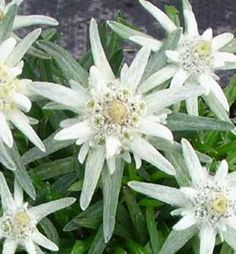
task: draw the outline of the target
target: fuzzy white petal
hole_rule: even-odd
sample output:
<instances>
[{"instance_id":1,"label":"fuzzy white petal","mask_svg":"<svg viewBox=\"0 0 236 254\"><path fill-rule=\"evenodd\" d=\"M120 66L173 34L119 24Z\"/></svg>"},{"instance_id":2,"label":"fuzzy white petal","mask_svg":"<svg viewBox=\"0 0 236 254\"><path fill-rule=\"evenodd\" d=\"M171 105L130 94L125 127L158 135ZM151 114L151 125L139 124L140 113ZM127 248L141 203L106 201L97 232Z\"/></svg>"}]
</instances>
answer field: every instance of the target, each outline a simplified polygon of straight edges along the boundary
<instances>
[{"instance_id":1,"label":"fuzzy white petal","mask_svg":"<svg viewBox=\"0 0 236 254\"><path fill-rule=\"evenodd\" d=\"M35 245L33 241L31 240L33 239L26 239L28 240L24 240L24 246L28 254L37 254L36 246Z\"/></svg>"},{"instance_id":2,"label":"fuzzy white petal","mask_svg":"<svg viewBox=\"0 0 236 254\"><path fill-rule=\"evenodd\" d=\"M52 251L58 251L59 249L57 245L52 242L52 241L47 238L37 230L35 230L32 235L32 240L37 244L43 247Z\"/></svg>"},{"instance_id":3,"label":"fuzzy white petal","mask_svg":"<svg viewBox=\"0 0 236 254\"><path fill-rule=\"evenodd\" d=\"M215 175L215 179L217 182L222 181L223 181L227 178L228 172L228 164L226 160L222 160Z\"/></svg>"},{"instance_id":4,"label":"fuzzy white petal","mask_svg":"<svg viewBox=\"0 0 236 254\"><path fill-rule=\"evenodd\" d=\"M81 164L83 164L85 159L86 159L86 157L89 151L89 143L87 142L88 143L84 143L81 147L79 152L78 159Z\"/></svg>"},{"instance_id":5,"label":"fuzzy white petal","mask_svg":"<svg viewBox=\"0 0 236 254\"><path fill-rule=\"evenodd\" d=\"M17 42L16 43L16 39L12 38L10 38L6 40L0 45L0 62L3 63L7 60L8 56L10 55L14 48Z\"/></svg>"},{"instance_id":6,"label":"fuzzy white petal","mask_svg":"<svg viewBox=\"0 0 236 254\"><path fill-rule=\"evenodd\" d=\"M15 18L13 26L13 30L15 30L24 27L35 25L43 24L53 26L57 26L58 24L58 22L53 18L41 15L29 15L25 16L21 15L17 15Z\"/></svg>"},{"instance_id":7,"label":"fuzzy white petal","mask_svg":"<svg viewBox=\"0 0 236 254\"><path fill-rule=\"evenodd\" d=\"M92 132L91 125L89 121L90 120L85 120L85 121L77 123L71 126L65 128L60 131L55 135L55 139L58 140L71 140L80 138L84 138L87 139L91 136Z\"/></svg>"},{"instance_id":8,"label":"fuzzy white petal","mask_svg":"<svg viewBox=\"0 0 236 254\"><path fill-rule=\"evenodd\" d=\"M94 92L100 94L104 94L107 90L107 85L106 81L103 76L102 72L96 66L92 66L90 69L90 84L91 88L95 90Z\"/></svg>"},{"instance_id":9,"label":"fuzzy white petal","mask_svg":"<svg viewBox=\"0 0 236 254\"><path fill-rule=\"evenodd\" d=\"M172 65L167 65L167 66L163 68L149 77L148 79L141 83L138 90L142 93L145 93L162 84L166 81L173 77L176 72L176 67Z\"/></svg>"},{"instance_id":10,"label":"fuzzy white petal","mask_svg":"<svg viewBox=\"0 0 236 254\"><path fill-rule=\"evenodd\" d=\"M148 59L150 55L150 51L147 47L143 47L137 54L135 58L132 62L128 70L126 83L127 87L133 91L135 91L138 86L139 85L146 67L148 60Z\"/></svg>"},{"instance_id":11,"label":"fuzzy white petal","mask_svg":"<svg viewBox=\"0 0 236 254\"><path fill-rule=\"evenodd\" d=\"M225 62L228 63L235 63L236 61L236 56L234 54L225 52L217 52L217 54L216 52L214 56L216 59L220 59L220 60Z\"/></svg>"},{"instance_id":12,"label":"fuzzy white petal","mask_svg":"<svg viewBox=\"0 0 236 254\"><path fill-rule=\"evenodd\" d=\"M102 73L104 78L107 82L111 81L115 79L115 77L108 61L101 43L99 35L98 28L96 21L93 19L92 18L90 25L90 38L91 46L93 57L95 64L100 70Z\"/></svg>"},{"instance_id":13,"label":"fuzzy white petal","mask_svg":"<svg viewBox=\"0 0 236 254\"><path fill-rule=\"evenodd\" d=\"M181 187L180 190L188 199L194 202L196 198L197 194L197 190L191 187Z\"/></svg>"},{"instance_id":14,"label":"fuzzy white petal","mask_svg":"<svg viewBox=\"0 0 236 254\"><path fill-rule=\"evenodd\" d=\"M215 242L216 234L213 229L214 228L209 227L206 225L200 229L200 253L198 254L213 254L213 251L215 246Z\"/></svg>"},{"instance_id":15,"label":"fuzzy white petal","mask_svg":"<svg viewBox=\"0 0 236 254\"><path fill-rule=\"evenodd\" d=\"M5 178L3 174L0 171L0 189L1 201L2 207L4 211L9 210L15 210L15 203L11 193L8 186Z\"/></svg>"},{"instance_id":16,"label":"fuzzy white petal","mask_svg":"<svg viewBox=\"0 0 236 254\"><path fill-rule=\"evenodd\" d=\"M178 63L179 59L179 53L176 51L170 50L166 50L165 53L168 59L173 62L176 63Z\"/></svg>"},{"instance_id":17,"label":"fuzzy white petal","mask_svg":"<svg viewBox=\"0 0 236 254\"><path fill-rule=\"evenodd\" d=\"M149 117L146 117L141 120L139 124L139 131L143 133L144 134L152 136L160 137L171 141L173 140L173 135L171 131L166 127L162 124L159 123L155 121L153 121L153 119Z\"/></svg>"},{"instance_id":18,"label":"fuzzy white petal","mask_svg":"<svg viewBox=\"0 0 236 254\"><path fill-rule=\"evenodd\" d=\"M221 34L213 38L212 42L212 46L214 50L218 50L225 46L227 44L231 41L233 40L234 36L232 33L224 33L222 34Z\"/></svg>"},{"instance_id":19,"label":"fuzzy white petal","mask_svg":"<svg viewBox=\"0 0 236 254\"><path fill-rule=\"evenodd\" d=\"M177 88L183 86L183 85L187 79L188 78L188 74L185 70L184 71L181 67L176 73L173 78L170 85L170 88L176 89Z\"/></svg>"},{"instance_id":20,"label":"fuzzy white petal","mask_svg":"<svg viewBox=\"0 0 236 254\"><path fill-rule=\"evenodd\" d=\"M107 160L107 166L109 171L112 176L114 172L115 172L116 168L116 156L113 157L108 159Z\"/></svg>"},{"instance_id":21,"label":"fuzzy white petal","mask_svg":"<svg viewBox=\"0 0 236 254\"><path fill-rule=\"evenodd\" d=\"M83 186L80 198L80 205L83 210L86 210L90 203L94 192L101 173L104 163L105 158L103 149L99 148L93 150L91 150L88 155L85 168L85 174L84 179Z\"/></svg>"},{"instance_id":22,"label":"fuzzy white petal","mask_svg":"<svg viewBox=\"0 0 236 254\"><path fill-rule=\"evenodd\" d=\"M63 198L53 201L51 201L47 203L39 205L35 207L30 208L29 211L38 223L42 218L43 218L50 214L51 214L59 210L63 209L72 205L76 200L75 198Z\"/></svg>"},{"instance_id":23,"label":"fuzzy white petal","mask_svg":"<svg viewBox=\"0 0 236 254\"><path fill-rule=\"evenodd\" d=\"M204 183L207 179L208 174L205 168L202 167L200 162L193 148L189 142L185 139L182 139L181 142L183 151L183 155L190 175L193 183L194 184Z\"/></svg>"},{"instance_id":24,"label":"fuzzy white petal","mask_svg":"<svg viewBox=\"0 0 236 254\"><path fill-rule=\"evenodd\" d=\"M16 249L17 245L17 242L14 240L8 239L4 241L2 254L15 254Z\"/></svg>"},{"instance_id":25,"label":"fuzzy white petal","mask_svg":"<svg viewBox=\"0 0 236 254\"><path fill-rule=\"evenodd\" d=\"M198 97L194 97L186 99L186 106L188 114L191 115L198 116Z\"/></svg>"},{"instance_id":26,"label":"fuzzy white petal","mask_svg":"<svg viewBox=\"0 0 236 254\"><path fill-rule=\"evenodd\" d=\"M45 147L43 143L38 136L34 130L29 124L29 121L27 117L20 111L14 110L16 111L11 111L8 115L9 120L23 133L26 137L42 151L45 151Z\"/></svg>"},{"instance_id":27,"label":"fuzzy white petal","mask_svg":"<svg viewBox=\"0 0 236 254\"><path fill-rule=\"evenodd\" d=\"M172 32L178 28L176 26L165 13L155 6L149 2L145 0L139 0L140 2L146 10L154 16L154 17L161 25L167 32Z\"/></svg>"},{"instance_id":28,"label":"fuzzy white petal","mask_svg":"<svg viewBox=\"0 0 236 254\"><path fill-rule=\"evenodd\" d=\"M168 160L159 152L146 140L140 137L135 137L127 144L131 151L138 155L140 158L150 163L158 168L164 172L166 172L168 174L173 175L175 174L175 170L174 168Z\"/></svg>"},{"instance_id":29,"label":"fuzzy white petal","mask_svg":"<svg viewBox=\"0 0 236 254\"><path fill-rule=\"evenodd\" d=\"M122 145L120 141L119 137L118 137L114 135L108 135L106 138L106 158L108 159L120 153L120 150Z\"/></svg>"},{"instance_id":30,"label":"fuzzy white petal","mask_svg":"<svg viewBox=\"0 0 236 254\"><path fill-rule=\"evenodd\" d=\"M17 207L22 207L24 201L23 200L24 196L23 195L23 190L16 178L15 177L14 184L14 200Z\"/></svg>"},{"instance_id":31,"label":"fuzzy white petal","mask_svg":"<svg viewBox=\"0 0 236 254\"><path fill-rule=\"evenodd\" d=\"M186 33L190 36L199 36L198 29L198 27L196 19L194 14L192 10L192 8L188 0L183 0L183 10L185 22L185 27Z\"/></svg>"},{"instance_id":32,"label":"fuzzy white petal","mask_svg":"<svg viewBox=\"0 0 236 254\"><path fill-rule=\"evenodd\" d=\"M162 43L158 40L154 38L143 36L132 36L128 38L130 39L128 40L130 40L142 46L148 47L150 50L154 51L154 52L159 50L162 45Z\"/></svg>"},{"instance_id":33,"label":"fuzzy white petal","mask_svg":"<svg viewBox=\"0 0 236 254\"><path fill-rule=\"evenodd\" d=\"M13 136L8 123L6 117L5 118L4 114L0 113L0 137L7 146L12 147L13 145Z\"/></svg>"},{"instance_id":34,"label":"fuzzy white petal","mask_svg":"<svg viewBox=\"0 0 236 254\"><path fill-rule=\"evenodd\" d=\"M192 226L197 223L197 220L194 214L189 214L185 216L184 216L178 223L173 226L173 229L176 230L183 230L188 228Z\"/></svg>"},{"instance_id":35,"label":"fuzzy white petal","mask_svg":"<svg viewBox=\"0 0 236 254\"><path fill-rule=\"evenodd\" d=\"M213 30L210 28L209 28L205 31L204 32L201 36L201 39L207 41L208 41L212 40L213 36Z\"/></svg>"},{"instance_id":36,"label":"fuzzy white petal","mask_svg":"<svg viewBox=\"0 0 236 254\"><path fill-rule=\"evenodd\" d=\"M17 92L11 92L10 98L12 102L16 104L20 109L26 112L29 112L31 108L32 105L30 99L22 94Z\"/></svg>"},{"instance_id":37,"label":"fuzzy white petal","mask_svg":"<svg viewBox=\"0 0 236 254\"><path fill-rule=\"evenodd\" d=\"M149 183L145 183L134 181L132 181L128 183L129 187L130 187L134 190L141 193L156 199L171 205L179 207L184 206L186 201L184 196L178 189L161 185Z\"/></svg>"},{"instance_id":38,"label":"fuzzy white petal","mask_svg":"<svg viewBox=\"0 0 236 254\"><path fill-rule=\"evenodd\" d=\"M42 96L65 106L73 108L77 110L80 110L83 105L84 107L85 99L87 98L84 98L83 94L79 94L78 92L74 91L71 89L64 86L52 83L42 82L33 82L32 86L30 86L30 89L34 92Z\"/></svg>"}]
</instances>

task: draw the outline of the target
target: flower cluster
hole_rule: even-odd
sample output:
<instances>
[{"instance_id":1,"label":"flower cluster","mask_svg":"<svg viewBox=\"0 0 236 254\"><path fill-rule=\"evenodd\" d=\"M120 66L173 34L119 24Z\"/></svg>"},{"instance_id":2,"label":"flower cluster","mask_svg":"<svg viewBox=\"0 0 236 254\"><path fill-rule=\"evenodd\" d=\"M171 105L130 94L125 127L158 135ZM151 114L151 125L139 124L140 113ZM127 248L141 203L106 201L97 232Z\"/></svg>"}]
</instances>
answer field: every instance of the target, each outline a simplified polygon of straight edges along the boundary
<instances>
[{"instance_id":1,"label":"flower cluster","mask_svg":"<svg viewBox=\"0 0 236 254\"><path fill-rule=\"evenodd\" d=\"M33 207L23 201L23 189L29 194L35 191L25 166L27 160L21 160L14 143L12 127L19 129L40 151L35 152L34 157L38 159L58 150L70 141L79 146L79 153L76 149L76 155L80 164L85 164L85 169L80 197L80 208L85 211L90 204L101 175L104 201L103 222L103 231L105 243L110 240L114 231L117 205L125 162L134 163L137 169L141 169L143 161L162 171L164 176L174 177L178 180L178 174L186 174L190 185L177 188L155 184L132 181L127 183L132 189L176 207L171 215L183 217L173 228L173 235L178 231L184 232L182 242L186 243L192 232L200 232L200 254L213 254L217 234L235 249L236 243L231 234L236 234L236 181L234 172L229 174L226 160L221 161L215 175L209 174L207 166L202 166L200 156L186 139L182 139L182 146L174 141L175 120L169 121L175 114L202 122L205 117L199 117L198 97L202 97L212 111L220 120L215 120L216 124L232 130L234 127L229 117L229 103L218 82L217 70L236 69L236 56L224 48L235 38L230 32L213 37L212 29L208 29L200 36L196 20L188 0L183 0L183 11L185 23L184 29L180 28L162 11L146 0L140 0L141 5L150 12L166 31L168 38L175 35L175 41L171 47L165 43L119 22L109 21L108 25L122 37L140 45L140 49L129 66L126 62L118 71L112 67L99 34L99 28L95 20L91 20L89 33L93 62L87 71L56 45L46 39L43 48L39 41L37 49L32 46L41 34L41 28L31 32L23 39L19 39L13 32L18 28L40 24L57 25L57 21L52 18L43 16L17 16L17 9L23 0L14 0L7 4L0 0L0 162L7 158L15 162L14 196L12 196L4 176L0 172L0 191L2 207L2 214L0 218L0 239L4 239L3 254L14 254L19 246L31 254L42 253L39 246L54 251L58 251L58 247L37 229L37 224L47 215L69 206L75 202L75 198L65 198ZM65 85L22 78L24 63L23 57L30 51L36 57L43 50L44 56L55 58L57 65L66 68L68 84ZM31 110L33 98L45 98L52 101L46 104L46 108L64 110L68 113L60 116L60 128L53 136L53 141L49 138L43 143L31 125L39 122L26 114ZM184 172L184 168L177 168L175 161L184 159L188 172ZM161 250L160 254L169 254L168 238ZM177 151L179 158L171 161L172 151ZM179 113L183 108L190 115ZM5 152L8 148L13 158ZM214 120L207 118L208 125ZM62 80L52 75L54 80ZM43 101L37 105L42 107ZM181 125L186 125L182 120ZM147 174L143 169L142 174Z\"/></svg>"}]
</instances>

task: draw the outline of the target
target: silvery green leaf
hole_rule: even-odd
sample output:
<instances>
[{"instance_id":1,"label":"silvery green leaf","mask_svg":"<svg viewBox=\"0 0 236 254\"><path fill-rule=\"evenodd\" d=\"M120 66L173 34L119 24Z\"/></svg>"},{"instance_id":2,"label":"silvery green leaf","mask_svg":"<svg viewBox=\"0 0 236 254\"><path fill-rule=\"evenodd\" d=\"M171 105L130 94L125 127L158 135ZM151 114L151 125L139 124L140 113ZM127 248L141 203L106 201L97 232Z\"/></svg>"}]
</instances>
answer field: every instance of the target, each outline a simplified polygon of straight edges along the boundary
<instances>
[{"instance_id":1,"label":"silvery green leaf","mask_svg":"<svg viewBox=\"0 0 236 254\"><path fill-rule=\"evenodd\" d=\"M31 178L30 178L27 170L24 165L21 157L17 149L16 145L15 144L12 148L8 148L8 151L16 166L16 170L14 172L16 178L21 186L29 196L33 199L37 198L36 197L35 189L34 188Z\"/></svg>"},{"instance_id":2,"label":"silvery green leaf","mask_svg":"<svg viewBox=\"0 0 236 254\"><path fill-rule=\"evenodd\" d=\"M184 246L197 232L197 231L196 227L192 227L185 230L178 231L172 230L167 239L163 245L159 253L160 254L174 254Z\"/></svg>"},{"instance_id":3,"label":"silvery green leaf","mask_svg":"<svg viewBox=\"0 0 236 254\"><path fill-rule=\"evenodd\" d=\"M0 22L0 43L1 43L9 37L12 32L13 23L17 12L17 5L12 5L9 10L5 16Z\"/></svg>"},{"instance_id":4,"label":"silvery green leaf","mask_svg":"<svg viewBox=\"0 0 236 254\"><path fill-rule=\"evenodd\" d=\"M45 180L61 176L74 172L75 162L73 157L68 157L66 158L60 159L51 161L47 163L41 164L38 166L30 170L30 175L35 177L36 176L40 177L40 179Z\"/></svg>"},{"instance_id":5,"label":"silvery green leaf","mask_svg":"<svg viewBox=\"0 0 236 254\"><path fill-rule=\"evenodd\" d=\"M221 254L234 254L235 253L231 247L226 243L225 242L222 246L220 253Z\"/></svg>"},{"instance_id":6,"label":"silvery green leaf","mask_svg":"<svg viewBox=\"0 0 236 254\"><path fill-rule=\"evenodd\" d=\"M202 130L223 131L230 131L234 129L234 125L228 122L223 121L218 119L204 117L188 115L189 114L177 113L173 113L167 117L167 126L173 131L198 131Z\"/></svg>"},{"instance_id":7,"label":"silvery green leaf","mask_svg":"<svg viewBox=\"0 0 236 254\"><path fill-rule=\"evenodd\" d=\"M165 50L175 49L179 41L181 34L182 30L180 29L178 29L173 32L168 34L168 36L166 40L163 44L159 51L156 52L152 54L150 58L144 74L143 76L143 80L145 80L153 74L164 67L167 63L167 58L165 52Z\"/></svg>"},{"instance_id":8,"label":"silvery green leaf","mask_svg":"<svg viewBox=\"0 0 236 254\"><path fill-rule=\"evenodd\" d=\"M11 158L4 145L2 141L0 139L0 162L7 168L11 170L15 170L16 169L16 165L15 164Z\"/></svg>"},{"instance_id":9,"label":"silvery green leaf","mask_svg":"<svg viewBox=\"0 0 236 254\"><path fill-rule=\"evenodd\" d=\"M81 66L66 50L59 46L51 42L47 41L40 41L36 43L38 44L37 45L55 59L55 60L59 66L65 77L68 81L73 80L74 80L86 87L88 84L88 73Z\"/></svg>"},{"instance_id":10,"label":"silvery green leaf","mask_svg":"<svg viewBox=\"0 0 236 254\"><path fill-rule=\"evenodd\" d=\"M47 156L57 151L67 147L75 142L71 140L67 141L56 141L53 137L57 134L55 133L57 132L53 133L46 139L43 142L45 146L46 150L46 152L43 152L38 149L39 148L34 147L25 153L22 157L22 162L26 165L36 160L38 160Z\"/></svg>"},{"instance_id":11,"label":"silvery green leaf","mask_svg":"<svg viewBox=\"0 0 236 254\"><path fill-rule=\"evenodd\" d=\"M38 58L47 60L51 59L51 56L50 56L42 50L39 49L35 47L31 46L28 51L27 53L32 56Z\"/></svg>"},{"instance_id":12,"label":"silvery green leaf","mask_svg":"<svg viewBox=\"0 0 236 254\"><path fill-rule=\"evenodd\" d=\"M105 167L102 173L103 193L103 224L104 238L106 243L109 241L112 236L114 230L116 217L116 213L119 195L121 186L121 182L123 174L124 164L121 160L122 159L117 159L116 162L116 167L115 172L111 176L107 167Z\"/></svg>"},{"instance_id":13,"label":"silvery green leaf","mask_svg":"<svg viewBox=\"0 0 236 254\"><path fill-rule=\"evenodd\" d=\"M7 60L7 64L11 65L12 66L17 65L21 60L25 54L31 46L37 39L41 33L41 29L36 29L27 35L24 39L20 41L14 49L12 53L10 55Z\"/></svg>"}]
</instances>

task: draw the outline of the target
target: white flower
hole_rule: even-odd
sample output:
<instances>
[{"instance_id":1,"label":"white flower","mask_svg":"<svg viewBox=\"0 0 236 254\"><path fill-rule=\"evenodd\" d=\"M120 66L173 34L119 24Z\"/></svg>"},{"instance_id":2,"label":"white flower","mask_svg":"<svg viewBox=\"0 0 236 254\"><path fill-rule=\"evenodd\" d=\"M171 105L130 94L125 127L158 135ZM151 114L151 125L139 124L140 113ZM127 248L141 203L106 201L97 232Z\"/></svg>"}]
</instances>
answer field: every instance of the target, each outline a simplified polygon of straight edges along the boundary
<instances>
[{"instance_id":1,"label":"white flower","mask_svg":"<svg viewBox=\"0 0 236 254\"><path fill-rule=\"evenodd\" d=\"M216 236L219 232L222 240L224 240L235 249L236 245L235 239L233 239L232 234L236 232L236 180L235 173L228 174L228 165L225 160L221 161L215 176L210 175L205 167L201 166L200 162L195 152L190 144L187 140L182 140L183 155L192 181L191 187L182 187L179 189L153 184L137 182L130 182L129 185L132 189L145 194L179 208L172 212L172 215L181 215L183 218L174 226L174 230L184 230L193 227L199 228L200 242L200 254L212 254L214 249Z\"/></svg>"},{"instance_id":2,"label":"white flower","mask_svg":"<svg viewBox=\"0 0 236 254\"><path fill-rule=\"evenodd\" d=\"M43 24L47 25L54 26L58 25L58 22L53 18L42 15L17 15L15 18L13 25L13 30L20 29L18 28L26 27L34 25L38 25ZM2 20L12 6L15 5L20 6L20 4L25 0L13 0L6 4L5 0L0 0L0 20Z\"/></svg>"},{"instance_id":3,"label":"white flower","mask_svg":"<svg viewBox=\"0 0 236 254\"><path fill-rule=\"evenodd\" d=\"M194 89L190 88L175 90L168 89L151 93L146 95L141 92L145 84L141 82L144 71L150 54L150 50L144 47L139 52L129 67L125 64L122 69L120 78L115 77L106 57L100 41L96 21L92 19L90 27L90 37L93 56L95 64L90 70L89 87L85 88L72 80L70 89L61 85L42 83L38 82L31 87L33 91L54 101L79 114L79 116L74 118L65 120L61 124L62 129L54 138L58 140L64 140L75 139L77 145L82 145L79 154L78 158L81 163L87 158L84 184L81 199L81 206L84 210L88 206L100 175L104 162L106 161L111 174L114 173L117 156L121 156L125 161L131 162L130 152L134 155L137 169L141 166L141 160L145 160L168 174L174 174L174 168L151 144L147 139L148 136L157 136L169 141L173 140L172 132L165 125L168 112L167 107L176 102L189 97L194 96L203 92L203 88ZM151 76L148 82L155 82Z\"/></svg>"},{"instance_id":4,"label":"white flower","mask_svg":"<svg viewBox=\"0 0 236 254\"><path fill-rule=\"evenodd\" d=\"M12 147L13 143L13 138L11 130L11 123L27 136L32 143L33 143L43 151L45 151L44 145L30 125L32 121L30 117L29 119L22 111L26 112L30 111L31 107L31 102L29 98L30 92L29 94L28 86L32 84L32 81L27 79L19 79L18 76L22 73L23 63L22 58L28 49L32 44L38 37L42 30L38 29L29 34L18 45L14 38L10 38L4 41L0 46L0 137L7 146Z\"/></svg>"},{"instance_id":5,"label":"white flower","mask_svg":"<svg viewBox=\"0 0 236 254\"><path fill-rule=\"evenodd\" d=\"M229 104L221 88L217 82L218 78L215 73L216 70L235 68L236 58L234 54L225 52L221 49L234 38L234 35L230 33L223 33L213 38L213 33L211 28L207 29L201 36L198 31L198 26L191 6L187 0L183 0L183 11L185 23L185 29L182 33L176 49L174 50L167 50L166 54L169 60L170 65L168 65L162 69L162 75L167 76L166 80L172 76L173 78L169 87L179 87L183 85L188 86L193 86L200 85L206 89L205 95L203 95L203 98L218 118L228 121ZM146 10L150 12L168 33L174 32L177 28L173 22L168 17L165 13L149 2L144 0L140 0L140 2ZM130 33L132 35L127 38L141 45L145 44L155 51L159 49L161 45L160 41L153 38L149 39L145 36L141 35L137 35ZM197 96L186 100L187 109L189 114L198 115L198 103ZM125 26L115 22L109 22L109 24L115 31L124 36L124 30L127 29ZM159 44L159 47L154 48L153 43Z\"/></svg>"},{"instance_id":6,"label":"white flower","mask_svg":"<svg viewBox=\"0 0 236 254\"><path fill-rule=\"evenodd\" d=\"M36 254L37 252L38 245L50 250L54 251L58 251L57 245L43 235L37 228L37 224L45 217L50 214L67 207L71 205L75 202L75 198L65 198L39 205L35 207L29 207L28 203L24 203L23 198L23 190L15 180L14 191L14 196L13 198L8 187L5 179L2 173L0 173L0 190L3 213L2 217L0 219L0 239L4 239L3 250L2 254L14 254L18 246L23 247L27 253L32 254Z\"/></svg>"}]
</instances>

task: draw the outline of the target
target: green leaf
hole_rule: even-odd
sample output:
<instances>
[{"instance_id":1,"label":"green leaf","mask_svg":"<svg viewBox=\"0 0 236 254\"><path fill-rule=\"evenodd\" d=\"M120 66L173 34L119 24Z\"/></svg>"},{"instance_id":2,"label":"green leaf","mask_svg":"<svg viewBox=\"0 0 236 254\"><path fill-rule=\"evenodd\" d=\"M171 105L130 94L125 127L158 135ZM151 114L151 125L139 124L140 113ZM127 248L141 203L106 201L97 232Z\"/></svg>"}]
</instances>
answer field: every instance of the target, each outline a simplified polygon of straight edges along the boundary
<instances>
[{"instance_id":1,"label":"green leaf","mask_svg":"<svg viewBox=\"0 0 236 254\"><path fill-rule=\"evenodd\" d=\"M26 165L34 161L38 160L47 156L57 151L67 147L75 142L71 140L67 141L56 141L54 138L55 134L56 136L56 131L55 133L52 133L48 138L43 141L44 144L46 149L46 152L44 152L40 151L37 147L34 147L25 153L22 157L22 162Z\"/></svg>"},{"instance_id":2,"label":"green leaf","mask_svg":"<svg viewBox=\"0 0 236 254\"><path fill-rule=\"evenodd\" d=\"M92 239L90 236L88 239L77 241L73 247L71 254L83 254L87 253L87 250L88 252L90 245L91 247Z\"/></svg>"},{"instance_id":3,"label":"green leaf","mask_svg":"<svg viewBox=\"0 0 236 254\"><path fill-rule=\"evenodd\" d=\"M161 246L160 234L159 233L157 229L157 227L154 217L155 219L154 209L152 208L147 208L146 211L146 215L147 227L149 232L151 244L152 250L152 254L158 254L160 250Z\"/></svg>"},{"instance_id":4,"label":"green leaf","mask_svg":"<svg viewBox=\"0 0 236 254\"><path fill-rule=\"evenodd\" d=\"M16 170L12 172L14 172L15 176L22 187L31 198L34 199L36 198L36 195L34 187L31 179L29 176L28 172L25 167L23 163L20 155L17 149L16 145L15 144L12 148L8 148L9 153L14 162L16 166Z\"/></svg>"},{"instance_id":5,"label":"green leaf","mask_svg":"<svg viewBox=\"0 0 236 254\"><path fill-rule=\"evenodd\" d=\"M196 227L192 227L187 229L179 231L172 230L167 239L163 245L159 253L160 254L174 254L182 248L197 232L197 228Z\"/></svg>"},{"instance_id":6,"label":"green leaf","mask_svg":"<svg viewBox=\"0 0 236 254\"><path fill-rule=\"evenodd\" d=\"M69 157L61 159L52 161L51 161L47 163L43 163L43 164L38 166L35 168L30 170L30 175L34 177L40 177L40 179L45 180L61 176L74 172L75 168L75 159L72 157Z\"/></svg>"},{"instance_id":7,"label":"green leaf","mask_svg":"<svg viewBox=\"0 0 236 254\"><path fill-rule=\"evenodd\" d=\"M0 43L1 43L5 40L9 38L11 33L12 33L12 29L16 14L17 14L17 9L18 9L16 4L12 5L4 17L0 22Z\"/></svg>"},{"instance_id":8,"label":"green leaf","mask_svg":"<svg viewBox=\"0 0 236 254\"><path fill-rule=\"evenodd\" d=\"M204 117L188 115L183 113L173 113L167 117L167 127L171 129L173 131L199 131L203 130L214 131L230 131L234 129L234 128L233 124L217 119Z\"/></svg>"},{"instance_id":9,"label":"green leaf","mask_svg":"<svg viewBox=\"0 0 236 254\"><path fill-rule=\"evenodd\" d=\"M177 27L180 27L180 23L179 12L175 7L176 6L166 5L165 4L165 9L166 13L170 19L174 22Z\"/></svg>"},{"instance_id":10,"label":"green leaf","mask_svg":"<svg viewBox=\"0 0 236 254\"><path fill-rule=\"evenodd\" d=\"M231 247L226 243L224 243L221 249L220 254L234 254L235 253Z\"/></svg>"},{"instance_id":11,"label":"green leaf","mask_svg":"<svg viewBox=\"0 0 236 254\"><path fill-rule=\"evenodd\" d=\"M44 41L42 40L38 42L37 41L37 45L55 59L56 62L67 80L67 81L74 80L86 87L87 87L88 83L88 73L81 66L71 55L71 54L61 47L60 46L48 41Z\"/></svg>"},{"instance_id":12,"label":"green leaf","mask_svg":"<svg viewBox=\"0 0 236 254\"><path fill-rule=\"evenodd\" d=\"M231 105L235 102L236 98L236 78L232 78L229 83L229 84L224 90L224 92L230 105Z\"/></svg>"},{"instance_id":13,"label":"green leaf","mask_svg":"<svg viewBox=\"0 0 236 254\"><path fill-rule=\"evenodd\" d=\"M146 233L147 231L144 217L140 208L136 201L135 197L133 193L130 189L126 188L124 190L124 198L130 213L130 216L134 226L136 233L138 239L143 243L145 242L146 238Z\"/></svg>"},{"instance_id":14,"label":"green leaf","mask_svg":"<svg viewBox=\"0 0 236 254\"><path fill-rule=\"evenodd\" d=\"M115 172L111 176L107 167L104 168L102 172L103 194L103 224L104 238L106 243L109 241L112 236L114 230L116 218L116 213L119 195L121 186L121 182L123 174L124 164L120 159L117 159Z\"/></svg>"},{"instance_id":15,"label":"green leaf","mask_svg":"<svg viewBox=\"0 0 236 254\"><path fill-rule=\"evenodd\" d=\"M103 231L103 226L102 224L99 228L94 240L92 243L90 248L88 254L102 254L106 247L106 243L104 242Z\"/></svg>"},{"instance_id":16,"label":"green leaf","mask_svg":"<svg viewBox=\"0 0 236 254\"><path fill-rule=\"evenodd\" d=\"M149 253L143 246L138 243L132 240L128 239L127 239L126 243L126 247L129 252L127 253L138 254L149 254Z\"/></svg>"}]
</instances>

